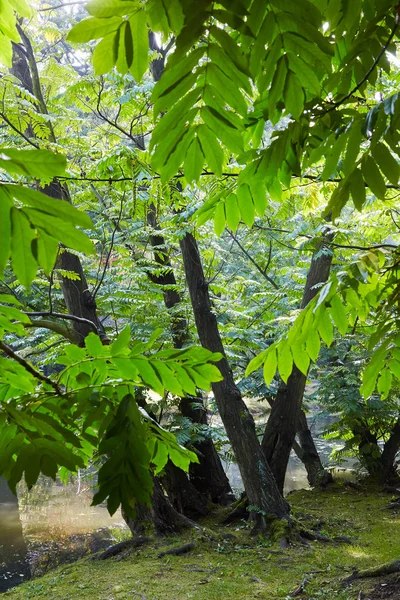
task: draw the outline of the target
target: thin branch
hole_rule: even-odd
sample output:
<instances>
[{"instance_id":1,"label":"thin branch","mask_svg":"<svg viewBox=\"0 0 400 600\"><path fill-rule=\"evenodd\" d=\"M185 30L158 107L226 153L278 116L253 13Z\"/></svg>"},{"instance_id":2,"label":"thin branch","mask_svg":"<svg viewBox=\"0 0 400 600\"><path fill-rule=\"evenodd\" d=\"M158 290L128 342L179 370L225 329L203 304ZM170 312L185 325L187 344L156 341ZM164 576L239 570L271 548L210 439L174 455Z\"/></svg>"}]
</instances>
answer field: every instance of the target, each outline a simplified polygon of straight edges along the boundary
<instances>
[{"instance_id":1,"label":"thin branch","mask_svg":"<svg viewBox=\"0 0 400 600\"><path fill-rule=\"evenodd\" d=\"M115 226L112 233L110 247L106 259L102 275L92 294L93 302L102 284L108 267L111 254L113 249L114 243L115 234L119 228L119 224L121 219L123 207L124 196L122 196L121 201L120 209Z\"/></svg>"},{"instance_id":2,"label":"thin branch","mask_svg":"<svg viewBox=\"0 0 400 600\"><path fill-rule=\"evenodd\" d=\"M386 51L395 35L398 28L399 24L398 16L396 16L395 24L386 43L382 48L378 55L371 66L362 78L350 92L341 100L336 102L327 110L324 112L328 113L337 108L351 98L356 91L365 83L373 71L376 67L383 55Z\"/></svg>"},{"instance_id":3,"label":"thin branch","mask_svg":"<svg viewBox=\"0 0 400 600\"><path fill-rule=\"evenodd\" d=\"M266 280L278 291L279 287L272 278L270 278L267 274L258 264L246 250L241 244L232 231L228 229L228 233L235 242L239 247L243 253L251 262Z\"/></svg>"},{"instance_id":4,"label":"thin branch","mask_svg":"<svg viewBox=\"0 0 400 600\"><path fill-rule=\"evenodd\" d=\"M53 388L57 395L64 396L61 389L56 382L52 380L33 368L27 361L14 352L12 348L0 340L0 348L6 355L14 360L24 368L28 372L40 381L47 384Z\"/></svg>"},{"instance_id":5,"label":"thin branch","mask_svg":"<svg viewBox=\"0 0 400 600\"><path fill-rule=\"evenodd\" d=\"M73 6L78 5L85 6L83 5L87 2L67 2L58 5L44 8L38 9L39 12L45 12L54 10L68 6Z\"/></svg>"},{"instance_id":6,"label":"thin branch","mask_svg":"<svg viewBox=\"0 0 400 600\"><path fill-rule=\"evenodd\" d=\"M28 144L32 145L35 149L40 149L39 145L38 145L34 142L15 126L11 123L9 119L6 117L4 113L0 113L0 116L8 125L12 129L25 140Z\"/></svg>"},{"instance_id":7,"label":"thin branch","mask_svg":"<svg viewBox=\"0 0 400 600\"><path fill-rule=\"evenodd\" d=\"M31 317L33 316L44 317L51 317L68 320L75 321L81 323L85 323L91 326L94 332L98 334L98 330L97 326L93 322L88 319L69 314L49 312L48 310L44 312L26 312L26 314Z\"/></svg>"}]
</instances>

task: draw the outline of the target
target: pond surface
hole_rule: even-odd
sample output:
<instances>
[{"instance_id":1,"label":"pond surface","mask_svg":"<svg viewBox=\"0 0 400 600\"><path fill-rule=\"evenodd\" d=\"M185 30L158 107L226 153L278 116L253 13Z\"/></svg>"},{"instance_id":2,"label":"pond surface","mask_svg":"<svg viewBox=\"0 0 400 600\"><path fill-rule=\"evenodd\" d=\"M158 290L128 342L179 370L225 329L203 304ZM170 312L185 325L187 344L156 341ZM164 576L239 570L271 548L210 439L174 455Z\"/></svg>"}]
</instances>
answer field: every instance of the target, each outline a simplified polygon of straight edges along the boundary
<instances>
[{"instance_id":1,"label":"pond surface","mask_svg":"<svg viewBox=\"0 0 400 600\"><path fill-rule=\"evenodd\" d=\"M90 484L83 484L76 480L64 486L44 477L29 493L21 484L18 490L18 500L9 490L4 480L0 479L0 593L28 578L40 575L59 564L75 560L89 553L98 551L127 536L127 529L119 512L111 518L104 506L90 507L92 494Z\"/></svg>"}]
</instances>

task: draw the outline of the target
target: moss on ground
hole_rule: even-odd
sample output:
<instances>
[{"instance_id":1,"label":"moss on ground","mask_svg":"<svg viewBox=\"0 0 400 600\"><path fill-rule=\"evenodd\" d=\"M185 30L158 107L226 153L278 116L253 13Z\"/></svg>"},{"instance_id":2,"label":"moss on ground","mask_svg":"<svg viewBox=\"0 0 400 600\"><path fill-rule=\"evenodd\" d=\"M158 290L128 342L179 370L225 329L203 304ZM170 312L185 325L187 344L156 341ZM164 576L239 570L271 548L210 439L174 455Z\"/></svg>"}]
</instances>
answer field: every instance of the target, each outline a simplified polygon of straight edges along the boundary
<instances>
[{"instance_id":1,"label":"moss on ground","mask_svg":"<svg viewBox=\"0 0 400 600\"><path fill-rule=\"evenodd\" d=\"M217 526L207 519L206 525L218 535L188 533L184 536L160 540L137 550L127 557L117 557L102 561L86 559L61 567L4 594L4 600L29 600L46 598L53 600L124 600L138 598L149 600L218 600L229 598L236 600L264 598L270 600L286 598L303 582L305 590L295 597L319 600L323 599L352 600L362 596L358 592L373 587L378 580L356 580L344 588L342 580L356 569L363 569L400 558L400 513L388 509L391 496L379 491L356 490L344 485L336 484L324 490L302 491L293 492L289 497L296 522L310 530L315 529L329 537L344 536L351 538L351 543L338 543L310 542L307 546L298 542L285 550L265 539L251 537L246 525ZM159 552L186 543L192 539L196 540L196 549L187 555L158 557Z\"/></svg>"}]
</instances>

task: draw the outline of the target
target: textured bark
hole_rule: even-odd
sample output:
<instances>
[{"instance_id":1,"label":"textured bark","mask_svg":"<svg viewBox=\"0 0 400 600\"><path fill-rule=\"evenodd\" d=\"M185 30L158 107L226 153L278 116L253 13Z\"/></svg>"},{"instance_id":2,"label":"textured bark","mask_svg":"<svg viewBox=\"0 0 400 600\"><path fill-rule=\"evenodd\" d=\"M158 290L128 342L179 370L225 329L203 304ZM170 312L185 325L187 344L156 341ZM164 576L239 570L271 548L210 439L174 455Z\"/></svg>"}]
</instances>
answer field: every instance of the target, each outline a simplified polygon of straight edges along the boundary
<instances>
[{"instance_id":1,"label":"textured bark","mask_svg":"<svg viewBox=\"0 0 400 600\"><path fill-rule=\"evenodd\" d=\"M381 479L382 483L398 479L398 475L395 463L396 456L400 448L400 418L395 424L389 438L384 445L381 458L381 463L382 467L381 474Z\"/></svg>"},{"instance_id":2,"label":"textured bark","mask_svg":"<svg viewBox=\"0 0 400 600\"><path fill-rule=\"evenodd\" d=\"M191 463L189 470L190 480L197 490L203 494L212 502L218 504L227 505L234 501L234 496L232 492L228 478L224 470L219 456L211 439L207 438L193 444L199 459L199 463ZM180 404L180 410L182 415L191 419L194 423L207 424L207 414L201 397L195 398L182 398Z\"/></svg>"},{"instance_id":3,"label":"textured bark","mask_svg":"<svg viewBox=\"0 0 400 600\"><path fill-rule=\"evenodd\" d=\"M197 519L206 516L209 512L209 504L205 496L196 489L183 470L177 467L169 460L164 469L164 474L161 479L163 485L168 495L169 500L177 511L192 519Z\"/></svg>"},{"instance_id":4,"label":"textured bark","mask_svg":"<svg viewBox=\"0 0 400 600\"><path fill-rule=\"evenodd\" d=\"M193 444L199 459L199 463L191 463L190 470L190 481L199 492L207 497L211 502L221 504L228 504L234 499L228 479L223 469L220 458L211 439L209 438ZM164 302L167 309L176 309L181 304L181 296L177 290L177 283L167 249L164 237L159 233L153 233L150 238L154 253L154 259L165 271L160 275L148 274L152 282L162 287L163 291ZM195 423L207 425L207 416L201 396L194 398L182 398L179 407L182 415L190 419ZM180 349L189 338L187 319L183 314L177 311L172 320L172 335L174 347ZM156 232L159 228L156 212L155 204L150 204L147 216L148 223ZM181 504L186 504L186 500L182 498ZM166 483L166 489L170 489Z\"/></svg>"},{"instance_id":5,"label":"textured bark","mask_svg":"<svg viewBox=\"0 0 400 600\"><path fill-rule=\"evenodd\" d=\"M293 370L286 384L281 381L266 427L262 443L263 451L278 485L279 490L283 492L284 480L290 453L294 441L306 383L306 376L294 365ZM324 251L325 241L331 241L332 236L328 235L321 243L313 258L308 273L301 304L301 308L305 308L319 290L318 284L326 282L329 276L332 258L332 253Z\"/></svg>"},{"instance_id":6,"label":"textured bark","mask_svg":"<svg viewBox=\"0 0 400 600\"><path fill-rule=\"evenodd\" d=\"M323 466L308 425L306 416L303 410L300 410L298 415L297 426L297 432L301 453L302 456L298 455L302 461L307 471L307 476L309 483L312 487L319 485L323 486L333 482L332 474L328 471Z\"/></svg>"},{"instance_id":7,"label":"textured bark","mask_svg":"<svg viewBox=\"0 0 400 600\"><path fill-rule=\"evenodd\" d=\"M71 327L76 334L76 341L82 345L86 336L92 331L96 331L103 340L107 339L100 321L97 316L95 301L90 292L79 257L62 248L57 260L57 266L63 270L75 273L80 279L72 280L62 276L61 285L65 303L69 314L87 319L92 322L94 326L84 323L72 322ZM11 73L20 81L21 85L37 98L37 110L43 114L47 114L47 108L42 93L39 75L32 47L29 38L19 26L20 37L24 45L13 44L13 57ZM54 199L62 201L70 201L68 189L56 180L41 189L43 193ZM48 123L50 141L56 142L52 125ZM26 134L32 138L33 132L28 130Z\"/></svg>"},{"instance_id":8,"label":"textured bark","mask_svg":"<svg viewBox=\"0 0 400 600\"><path fill-rule=\"evenodd\" d=\"M196 527L195 523L183 515L177 512L169 500L164 493L160 482L157 477L153 477L153 486L152 505L151 509L145 506L139 506L135 507L137 517L133 520L123 512L122 515L131 531L133 538L144 534L147 528L154 528L156 534L161 536L176 533L186 528Z\"/></svg>"},{"instance_id":9,"label":"textured bark","mask_svg":"<svg viewBox=\"0 0 400 600\"><path fill-rule=\"evenodd\" d=\"M263 514L284 518L289 518L289 506L280 494L270 469L266 461L257 438L254 421L243 400L241 394L234 381L231 369L225 355L215 315L211 309L208 287L204 274L196 239L189 233L180 242L184 264L185 272L199 338L202 346L213 352L220 352L223 356L218 365L224 380L213 384L212 388L217 406L236 457L250 505L257 507L258 511L253 513L260 527L265 526Z\"/></svg>"}]
</instances>

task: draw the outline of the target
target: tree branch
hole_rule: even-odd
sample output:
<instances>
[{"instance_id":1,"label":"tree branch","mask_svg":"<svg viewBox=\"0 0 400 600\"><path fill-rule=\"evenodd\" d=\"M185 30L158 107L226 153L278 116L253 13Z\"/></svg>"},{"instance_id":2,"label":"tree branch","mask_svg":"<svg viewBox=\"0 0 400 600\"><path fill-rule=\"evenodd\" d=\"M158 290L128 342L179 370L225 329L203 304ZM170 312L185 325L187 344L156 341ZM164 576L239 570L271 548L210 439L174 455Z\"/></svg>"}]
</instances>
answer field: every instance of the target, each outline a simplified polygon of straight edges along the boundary
<instances>
[{"instance_id":1,"label":"tree branch","mask_svg":"<svg viewBox=\"0 0 400 600\"><path fill-rule=\"evenodd\" d=\"M231 230L227 230L230 236L235 242L239 247L243 253L251 262L266 280L278 291L279 287L272 278L269 277L266 273L258 264L246 250L241 244Z\"/></svg>"},{"instance_id":2,"label":"tree branch","mask_svg":"<svg viewBox=\"0 0 400 600\"><path fill-rule=\"evenodd\" d=\"M14 360L24 368L28 372L40 381L47 384L52 387L57 395L64 396L61 389L56 382L52 380L33 368L27 361L14 352L12 348L0 340L0 348L6 355Z\"/></svg>"},{"instance_id":3,"label":"tree branch","mask_svg":"<svg viewBox=\"0 0 400 600\"><path fill-rule=\"evenodd\" d=\"M328 113L337 108L351 98L356 91L366 82L368 78L376 67L385 52L393 39L398 28L399 24L398 16L396 16L395 24L386 43L385 44L374 61L370 68L363 77L356 85L344 98L339 101L335 102L329 109L325 111L325 114Z\"/></svg>"}]
</instances>

